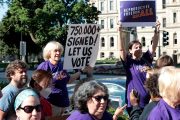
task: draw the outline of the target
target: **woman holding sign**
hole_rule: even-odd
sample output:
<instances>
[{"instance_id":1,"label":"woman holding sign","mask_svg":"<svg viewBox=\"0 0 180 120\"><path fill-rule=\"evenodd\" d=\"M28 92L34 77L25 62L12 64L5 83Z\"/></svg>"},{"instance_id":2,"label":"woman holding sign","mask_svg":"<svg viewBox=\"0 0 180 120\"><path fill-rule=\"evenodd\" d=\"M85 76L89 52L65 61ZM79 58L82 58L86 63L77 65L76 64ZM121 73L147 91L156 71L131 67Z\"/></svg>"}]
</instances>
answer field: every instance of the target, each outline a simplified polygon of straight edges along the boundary
<instances>
[{"instance_id":1,"label":"woman holding sign","mask_svg":"<svg viewBox=\"0 0 180 120\"><path fill-rule=\"evenodd\" d=\"M152 67L153 58L154 54L155 53L159 38L159 30L160 24L161 23L157 22L155 28L154 34L152 42L152 45L149 50L147 50L144 54L142 51L142 47L141 43L137 40L134 40L130 42L128 47L129 51L126 51L124 42L122 26L119 27L120 41L120 57L124 67L126 71L126 102L128 105L127 110L129 114L133 106L130 103L130 93L132 90L136 90L140 95L140 102L139 104L142 109L143 109L145 105L149 103L150 96L148 92L145 90L144 86L144 82L146 78L146 68L148 67Z\"/></svg>"},{"instance_id":2,"label":"woman holding sign","mask_svg":"<svg viewBox=\"0 0 180 120\"><path fill-rule=\"evenodd\" d=\"M61 62L60 63L60 59L64 49L62 45L59 42L55 41L51 41L44 47L43 52L43 57L45 61L40 64L37 69L41 69L46 70L51 72L53 76L51 90L51 92L47 99L52 105L53 116L57 116L62 115L62 114L67 106L68 107L70 103L69 102L67 87L67 83L71 83L72 82L78 78L82 72L92 72L92 67L88 66L84 69L79 72L77 72L74 74L70 76L67 72L66 70L63 70L63 66Z\"/></svg>"}]
</instances>

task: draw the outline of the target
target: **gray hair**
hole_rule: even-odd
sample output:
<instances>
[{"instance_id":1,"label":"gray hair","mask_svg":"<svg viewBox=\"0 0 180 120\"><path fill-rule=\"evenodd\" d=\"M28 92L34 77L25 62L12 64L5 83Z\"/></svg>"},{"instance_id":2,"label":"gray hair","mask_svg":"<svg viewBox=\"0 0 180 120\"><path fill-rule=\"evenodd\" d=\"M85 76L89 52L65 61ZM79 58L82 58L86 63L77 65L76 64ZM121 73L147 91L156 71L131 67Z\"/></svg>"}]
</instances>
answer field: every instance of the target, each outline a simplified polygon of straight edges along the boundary
<instances>
[{"instance_id":1,"label":"gray hair","mask_svg":"<svg viewBox=\"0 0 180 120\"><path fill-rule=\"evenodd\" d=\"M176 103L180 101L180 68L176 68L172 66L166 66L168 67L163 67L160 72L160 75L158 80L159 84L159 89L160 95L163 97L161 98L165 98L167 99L173 103Z\"/></svg>"},{"instance_id":2,"label":"gray hair","mask_svg":"<svg viewBox=\"0 0 180 120\"><path fill-rule=\"evenodd\" d=\"M63 45L56 41L51 41L47 43L43 50L43 56L44 60L49 60L50 56L50 52L53 50L58 49L60 49L61 53L62 54L64 50L64 49Z\"/></svg>"},{"instance_id":3,"label":"gray hair","mask_svg":"<svg viewBox=\"0 0 180 120\"><path fill-rule=\"evenodd\" d=\"M97 90L102 90L108 97L109 99L109 95L108 90L106 86L100 82L94 81L88 81L90 82L86 82L81 85L78 89L75 94L74 100L75 104L75 107L82 112L88 112L87 103L88 100L95 94L96 94Z\"/></svg>"}]
</instances>

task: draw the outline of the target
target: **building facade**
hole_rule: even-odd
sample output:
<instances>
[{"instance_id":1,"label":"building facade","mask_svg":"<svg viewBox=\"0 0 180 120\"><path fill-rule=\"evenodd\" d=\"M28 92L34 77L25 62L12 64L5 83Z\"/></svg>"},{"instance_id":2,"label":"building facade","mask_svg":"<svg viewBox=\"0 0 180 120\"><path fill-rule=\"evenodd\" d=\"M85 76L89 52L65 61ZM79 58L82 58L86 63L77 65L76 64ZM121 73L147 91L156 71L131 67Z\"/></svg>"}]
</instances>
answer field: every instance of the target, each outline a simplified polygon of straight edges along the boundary
<instances>
[{"instance_id":1,"label":"building facade","mask_svg":"<svg viewBox=\"0 0 180 120\"><path fill-rule=\"evenodd\" d=\"M167 54L173 57L174 61L178 63L180 62L180 9L180 0L156 0L156 10L157 18L160 22L161 23L160 34L160 40L157 49L155 59L156 59L161 55ZM120 7L120 0L90 0L90 3L97 7L97 9L102 12L99 16L98 24L101 26L99 50L97 59L113 58L114 57L119 59L119 37L120 39L117 29L117 24L119 19ZM138 39L142 42L143 47L143 51L147 50L151 44L152 37L154 33L154 30L150 27L137 27L137 35ZM166 33L165 32L169 34L165 36L170 38L168 40L167 38L168 45L163 44L164 39L163 38L163 33ZM128 42L133 39L131 33L127 34L126 45L127 47Z\"/></svg>"},{"instance_id":2,"label":"building facade","mask_svg":"<svg viewBox=\"0 0 180 120\"><path fill-rule=\"evenodd\" d=\"M119 10L118 11L119 7L118 8L119 1L117 0L90 0L90 3L94 5L101 13L99 16L98 24L100 24L101 28L100 35L100 39L99 50L97 58L98 60L102 59L111 58L119 58L119 35L117 29L117 25L119 14L118 16Z\"/></svg>"},{"instance_id":3,"label":"building facade","mask_svg":"<svg viewBox=\"0 0 180 120\"><path fill-rule=\"evenodd\" d=\"M179 63L180 61L180 21L180 0L157 0L156 2L156 6L157 20L159 20L161 24L160 33L160 39L156 53L156 55L155 59L156 59L161 55L165 55L165 54L169 55L174 59L175 63ZM152 27L147 27L141 28L143 27L138 27L137 29L138 37L144 45L143 44L143 49L147 49L151 44L152 37L151 37L153 34ZM164 44L165 42L166 40L168 43L168 45ZM167 39L167 41L165 37L169 38ZM164 34L165 33L167 34Z\"/></svg>"}]
</instances>

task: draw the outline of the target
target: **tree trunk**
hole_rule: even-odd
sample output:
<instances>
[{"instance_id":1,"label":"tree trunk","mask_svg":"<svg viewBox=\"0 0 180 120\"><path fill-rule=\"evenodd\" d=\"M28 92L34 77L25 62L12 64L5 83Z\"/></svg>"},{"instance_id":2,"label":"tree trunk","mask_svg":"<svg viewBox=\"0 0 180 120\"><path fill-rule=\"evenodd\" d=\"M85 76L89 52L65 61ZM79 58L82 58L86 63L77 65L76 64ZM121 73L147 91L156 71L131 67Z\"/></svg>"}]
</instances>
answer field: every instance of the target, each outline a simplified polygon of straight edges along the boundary
<instances>
[{"instance_id":1,"label":"tree trunk","mask_svg":"<svg viewBox=\"0 0 180 120\"><path fill-rule=\"evenodd\" d=\"M33 34L30 30L29 33L29 34L33 42L37 44L38 42L38 41L35 37L34 32Z\"/></svg>"}]
</instances>

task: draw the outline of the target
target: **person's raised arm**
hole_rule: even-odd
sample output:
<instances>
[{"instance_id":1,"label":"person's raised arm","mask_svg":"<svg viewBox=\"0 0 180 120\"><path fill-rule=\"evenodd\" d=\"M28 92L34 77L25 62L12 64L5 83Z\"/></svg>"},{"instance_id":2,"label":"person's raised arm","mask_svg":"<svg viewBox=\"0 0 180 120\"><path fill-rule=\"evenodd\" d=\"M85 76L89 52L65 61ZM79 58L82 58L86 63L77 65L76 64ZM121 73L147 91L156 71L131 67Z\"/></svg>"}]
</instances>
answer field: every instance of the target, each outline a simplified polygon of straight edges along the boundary
<instances>
[{"instance_id":1,"label":"person's raised arm","mask_svg":"<svg viewBox=\"0 0 180 120\"><path fill-rule=\"evenodd\" d=\"M159 38L159 33L160 23L161 22L157 21L155 27L154 36L152 38L152 45L150 51L152 54L153 56L155 52L158 44Z\"/></svg>"},{"instance_id":2,"label":"person's raised arm","mask_svg":"<svg viewBox=\"0 0 180 120\"><path fill-rule=\"evenodd\" d=\"M122 25L121 24L117 27L120 27L118 29L120 40L119 39L120 43L119 45L120 51L120 57L124 62L126 59L126 54L125 41L123 34L124 30L123 32Z\"/></svg>"}]
</instances>

